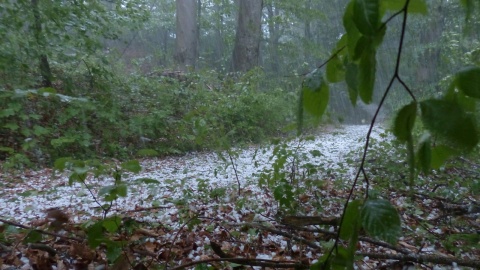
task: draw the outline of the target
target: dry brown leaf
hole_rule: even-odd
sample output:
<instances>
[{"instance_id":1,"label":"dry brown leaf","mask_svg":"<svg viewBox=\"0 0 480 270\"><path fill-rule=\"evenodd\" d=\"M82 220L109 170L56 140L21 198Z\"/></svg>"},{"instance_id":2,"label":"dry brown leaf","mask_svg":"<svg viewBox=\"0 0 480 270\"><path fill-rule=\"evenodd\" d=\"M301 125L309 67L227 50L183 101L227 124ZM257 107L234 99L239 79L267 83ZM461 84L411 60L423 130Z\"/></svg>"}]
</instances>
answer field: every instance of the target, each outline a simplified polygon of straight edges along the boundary
<instances>
[{"instance_id":1,"label":"dry brown leaf","mask_svg":"<svg viewBox=\"0 0 480 270\"><path fill-rule=\"evenodd\" d=\"M158 245L156 243L152 242L147 242L143 245L145 249L146 250L152 253L156 253L158 249Z\"/></svg>"},{"instance_id":2,"label":"dry brown leaf","mask_svg":"<svg viewBox=\"0 0 480 270\"><path fill-rule=\"evenodd\" d=\"M130 264L133 258L134 257L130 254L126 255L127 254L122 254L115 262L113 266L109 269L114 270L128 270L132 267L131 266Z\"/></svg>"},{"instance_id":3,"label":"dry brown leaf","mask_svg":"<svg viewBox=\"0 0 480 270\"><path fill-rule=\"evenodd\" d=\"M80 259L85 262L90 262L95 259L95 252L89 248L89 247L84 244L80 243L73 243L71 244L69 252L71 257L75 258Z\"/></svg>"}]
</instances>

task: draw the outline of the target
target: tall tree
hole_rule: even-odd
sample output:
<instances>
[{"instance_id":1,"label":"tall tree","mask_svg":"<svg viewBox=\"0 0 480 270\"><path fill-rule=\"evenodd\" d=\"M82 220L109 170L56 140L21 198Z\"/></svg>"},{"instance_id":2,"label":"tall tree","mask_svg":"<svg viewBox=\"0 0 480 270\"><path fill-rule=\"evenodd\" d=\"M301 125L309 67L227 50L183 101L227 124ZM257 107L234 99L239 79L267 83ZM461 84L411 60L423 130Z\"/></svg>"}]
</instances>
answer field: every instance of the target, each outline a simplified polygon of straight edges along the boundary
<instances>
[{"instance_id":1,"label":"tall tree","mask_svg":"<svg viewBox=\"0 0 480 270\"><path fill-rule=\"evenodd\" d=\"M279 11L278 7L274 5L274 1L269 1L266 3L267 13L267 22L268 26L269 38L270 58L271 58L270 64L272 72L278 73L279 69L279 48L278 44L280 39L279 24L276 20L279 15Z\"/></svg>"},{"instance_id":2,"label":"tall tree","mask_svg":"<svg viewBox=\"0 0 480 270\"><path fill-rule=\"evenodd\" d=\"M195 69L198 52L198 44L197 11L197 0L176 0L176 44L175 61L179 69L185 71L190 67Z\"/></svg>"},{"instance_id":3,"label":"tall tree","mask_svg":"<svg viewBox=\"0 0 480 270\"><path fill-rule=\"evenodd\" d=\"M40 62L39 67L40 73L42 77L42 86L47 87L52 87L52 75L50 65L47 56L45 52L45 46L46 42L42 32L42 23L38 4L38 0L32 0L32 9L34 17L34 25L33 30L36 42L40 52L39 59Z\"/></svg>"},{"instance_id":4,"label":"tall tree","mask_svg":"<svg viewBox=\"0 0 480 270\"><path fill-rule=\"evenodd\" d=\"M259 49L261 37L262 36L261 25L263 2L262 0L241 0L239 3L239 9L235 43L233 54L233 71L248 71L259 64Z\"/></svg>"}]
</instances>

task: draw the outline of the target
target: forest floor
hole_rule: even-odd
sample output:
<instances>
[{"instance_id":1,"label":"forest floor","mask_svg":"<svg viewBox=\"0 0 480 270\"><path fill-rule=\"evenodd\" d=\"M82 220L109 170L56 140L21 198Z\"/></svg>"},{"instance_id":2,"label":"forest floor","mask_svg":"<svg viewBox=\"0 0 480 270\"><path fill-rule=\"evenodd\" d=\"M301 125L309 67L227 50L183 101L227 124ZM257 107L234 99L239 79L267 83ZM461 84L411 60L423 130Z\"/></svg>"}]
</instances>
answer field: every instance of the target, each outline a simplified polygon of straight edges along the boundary
<instances>
[{"instance_id":1,"label":"forest floor","mask_svg":"<svg viewBox=\"0 0 480 270\"><path fill-rule=\"evenodd\" d=\"M193 153L178 157L141 159L141 172L122 174L121 181L127 187L125 196L113 201L108 211L102 197L108 195L117 180L110 175L95 176L89 173L84 182L69 184L69 172L58 173L51 169L0 174L0 269L230 269L246 265L247 269L270 269L306 267L314 263L330 249L336 236L337 223L349 192L363 149L368 126L359 125L331 128L314 138L268 146L234 150L229 153ZM470 237L480 231L480 220L477 212L469 208L479 200L460 188L456 191L461 198L455 201L431 194L435 184L426 184L416 190L414 199L408 197L409 193L405 189L384 188L381 196L390 200L401 214L403 234L396 246L361 235L355 264L358 269L400 269L416 261L415 267L425 269L462 269L468 266L474 269L480 266L480 239ZM289 191L279 187L281 177L294 187L294 201L282 201L281 193ZM104 217L120 216L110 220L114 225L104 222L98 236L90 229ZM376 141L390 140L381 128L372 134ZM281 211L279 201L288 204L295 212ZM110 161L114 173L121 169L120 162ZM86 245L98 240L99 247L91 249ZM359 185L357 197L362 198L363 183ZM108 261L117 258L114 266L106 267Z\"/></svg>"}]
</instances>

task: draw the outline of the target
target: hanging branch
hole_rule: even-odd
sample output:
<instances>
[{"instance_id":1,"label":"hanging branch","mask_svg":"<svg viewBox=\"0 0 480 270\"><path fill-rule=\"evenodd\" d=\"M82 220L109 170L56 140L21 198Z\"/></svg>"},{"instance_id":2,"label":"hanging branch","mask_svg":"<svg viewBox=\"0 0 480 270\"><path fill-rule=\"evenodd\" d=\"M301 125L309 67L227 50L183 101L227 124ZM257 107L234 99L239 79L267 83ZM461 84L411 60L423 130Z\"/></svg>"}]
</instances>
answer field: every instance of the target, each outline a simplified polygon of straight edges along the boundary
<instances>
[{"instance_id":1,"label":"hanging branch","mask_svg":"<svg viewBox=\"0 0 480 270\"><path fill-rule=\"evenodd\" d=\"M371 134L375 125L376 120L383 105L395 81L398 80L402 84L414 101L415 97L409 88L403 81L400 76L399 72L404 39L405 38L406 26L408 12L407 12L410 0L407 0L403 8L391 16L380 28L381 29L393 18L403 13L403 18L400 37L399 45L397 53L395 68L394 73L381 99L372 119L366 136L366 140L360 164L347 198L345 202L342 214L340 220L341 225L346 214L347 207L353 195L353 193L358 183L361 174L363 175L367 186L365 198L368 198L368 190L369 182L365 170L365 166L366 158L370 144ZM326 262L328 261L334 250L338 249L338 244L340 240L340 228L337 233L333 247L331 248L325 261Z\"/></svg>"}]
</instances>

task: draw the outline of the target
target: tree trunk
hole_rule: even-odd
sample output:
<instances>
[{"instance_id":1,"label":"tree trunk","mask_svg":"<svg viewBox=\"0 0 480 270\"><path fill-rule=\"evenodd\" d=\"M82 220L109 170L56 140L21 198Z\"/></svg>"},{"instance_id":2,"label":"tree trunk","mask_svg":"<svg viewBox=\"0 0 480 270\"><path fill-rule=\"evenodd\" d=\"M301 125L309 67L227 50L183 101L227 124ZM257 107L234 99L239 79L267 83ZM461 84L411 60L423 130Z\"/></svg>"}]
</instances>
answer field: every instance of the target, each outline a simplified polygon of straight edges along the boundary
<instances>
[{"instance_id":1,"label":"tree trunk","mask_svg":"<svg viewBox=\"0 0 480 270\"><path fill-rule=\"evenodd\" d=\"M224 21L223 16L218 16L218 23L217 21L214 25L215 33L215 43L214 52L215 60L213 64L217 67L222 63L221 59L222 60L224 56L225 47L224 36L223 28L225 27L224 25ZM225 11L225 1L221 1L223 2L215 3L213 8L215 13L219 14L223 14Z\"/></svg>"},{"instance_id":2,"label":"tree trunk","mask_svg":"<svg viewBox=\"0 0 480 270\"><path fill-rule=\"evenodd\" d=\"M234 72L238 71L243 72L247 71L258 65L259 59L259 51L261 36L262 36L261 25L263 2L262 0L241 0L239 4L239 12L237 24L235 44L233 54L233 70Z\"/></svg>"},{"instance_id":3,"label":"tree trunk","mask_svg":"<svg viewBox=\"0 0 480 270\"><path fill-rule=\"evenodd\" d=\"M197 13L197 0L176 0L176 43L175 62L180 70L185 71L190 68L195 69L198 52Z\"/></svg>"},{"instance_id":4,"label":"tree trunk","mask_svg":"<svg viewBox=\"0 0 480 270\"><path fill-rule=\"evenodd\" d=\"M45 53L45 45L46 43L42 34L42 26L38 4L38 0L32 0L32 9L34 17L33 32L38 46L37 53L39 53L39 68L42 79L42 87L52 87L52 78L53 78L50 67L47 55Z\"/></svg>"},{"instance_id":5,"label":"tree trunk","mask_svg":"<svg viewBox=\"0 0 480 270\"><path fill-rule=\"evenodd\" d=\"M271 71L276 74L279 72L279 55L278 51L279 35L279 28L278 24L275 20L275 17L279 15L278 7L274 6L273 1L269 2L266 7L267 9L268 19L269 39L270 57Z\"/></svg>"}]
</instances>

